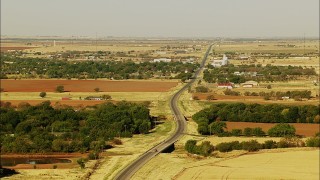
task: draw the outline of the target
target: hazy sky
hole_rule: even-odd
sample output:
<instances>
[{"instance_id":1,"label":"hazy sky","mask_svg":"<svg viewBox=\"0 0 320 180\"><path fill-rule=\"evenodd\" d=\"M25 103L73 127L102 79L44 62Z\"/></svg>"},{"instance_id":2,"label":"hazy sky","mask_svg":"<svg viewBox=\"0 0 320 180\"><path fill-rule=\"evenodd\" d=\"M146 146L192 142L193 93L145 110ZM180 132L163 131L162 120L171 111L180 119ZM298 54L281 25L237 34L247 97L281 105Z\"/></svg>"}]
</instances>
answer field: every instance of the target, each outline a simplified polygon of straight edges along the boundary
<instances>
[{"instance_id":1,"label":"hazy sky","mask_svg":"<svg viewBox=\"0 0 320 180\"><path fill-rule=\"evenodd\" d=\"M319 0L1 0L1 35L47 35L70 36L89 36L93 37L97 34L99 37L106 36L126 36L155 37L159 36L168 37L286 37L303 37L304 33L308 37L319 37Z\"/></svg>"}]
</instances>

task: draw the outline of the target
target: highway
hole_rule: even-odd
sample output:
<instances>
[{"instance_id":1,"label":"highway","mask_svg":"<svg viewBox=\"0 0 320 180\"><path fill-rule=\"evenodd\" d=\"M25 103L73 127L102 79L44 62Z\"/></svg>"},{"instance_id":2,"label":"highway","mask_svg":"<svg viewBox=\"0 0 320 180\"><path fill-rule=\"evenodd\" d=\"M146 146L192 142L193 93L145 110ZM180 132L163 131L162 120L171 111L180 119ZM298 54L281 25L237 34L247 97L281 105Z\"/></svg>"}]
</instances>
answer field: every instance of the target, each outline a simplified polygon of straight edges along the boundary
<instances>
[{"instance_id":1,"label":"highway","mask_svg":"<svg viewBox=\"0 0 320 180\"><path fill-rule=\"evenodd\" d=\"M174 94L170 100L170 107L176 121L176 128L174 133L168 139L164 141L152 148L147 151L141 155L135 160L121 171L119 172L115 178L117 180L126 180L130 179L132 175L136 172L145 164L155 156L167 148L178 140L183 134L186 128L187 124L184 117L181 113L178 107L177 103L182 92L186 90L191 84L195 82L202 69L204 68L206 61L212 47L212 45L210 45L204 56L200 65L200 67L195 73L193 78L184 86L179 91Z\"/></svg>"}]
</instances>

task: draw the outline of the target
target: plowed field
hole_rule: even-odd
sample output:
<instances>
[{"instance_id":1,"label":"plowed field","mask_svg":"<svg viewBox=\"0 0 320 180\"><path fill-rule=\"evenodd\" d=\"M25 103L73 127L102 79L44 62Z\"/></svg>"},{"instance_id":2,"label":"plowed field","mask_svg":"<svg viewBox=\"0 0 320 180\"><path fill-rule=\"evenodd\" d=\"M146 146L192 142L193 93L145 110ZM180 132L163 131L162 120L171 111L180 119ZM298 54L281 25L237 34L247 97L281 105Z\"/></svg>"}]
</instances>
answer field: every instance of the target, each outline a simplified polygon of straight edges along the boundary
<instances>
[{"instance_id":1,"label":"plowed field","mask_svg":"<svg viewBox=\"0 0 320 180\"><path fill-rule=\"evenodd\" d=\"M64 90L67 92L93 92L95 88L99 88L102 92L163 92L168 91L173 87L177 86L178 82L158 81L123 81L101 80L1 80L1 86L4 90L6 92L54 92L56 87L60 85L64 86Z\"/></svg>"}]
</instances>

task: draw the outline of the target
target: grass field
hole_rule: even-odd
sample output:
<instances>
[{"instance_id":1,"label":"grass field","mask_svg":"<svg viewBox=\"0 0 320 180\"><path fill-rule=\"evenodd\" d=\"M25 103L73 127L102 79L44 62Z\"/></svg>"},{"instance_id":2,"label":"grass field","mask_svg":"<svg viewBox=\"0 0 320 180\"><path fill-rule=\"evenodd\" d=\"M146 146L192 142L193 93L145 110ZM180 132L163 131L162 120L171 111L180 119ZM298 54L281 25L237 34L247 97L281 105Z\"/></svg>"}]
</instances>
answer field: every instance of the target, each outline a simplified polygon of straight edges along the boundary
<instances>
[{"instance_id":1,"label":"grass field","mask_svg":"<svg viewBox=\"0 0 320 180\"><path fill-rule=\"evenodd\" d=\"M319 41L317 40L306 40L306 41L305 45L303 39L299 40L277 40L273 41L269 40L255 41L230 41L219 43L213 47L215 51L215 52L220 53L230 52L247 53L291 53L295 54L312 53L318 52L319 48ZM288 47L287 44L294 45L294 47Z\"/></svg>"},{"instance_id":2,"label":"grass field","mask_svg":"<svg viewBox=\"0 0 320 180\"><path fill-rule=\"evenodd\" d=\"M227 153L214 153L216 157L203 158L196 156L190 156L186 154L181 150L171 154L160 154L150 161L131 178L135 180L150 179L179 179L183 180L200 179L282 179L286 180L293 179L309 179L311 180L319 178L319 149L315 148L290 148L286 149L262 150L256 153L249 153L245 151L234 151Z\"/></svg>"}]
</instances>

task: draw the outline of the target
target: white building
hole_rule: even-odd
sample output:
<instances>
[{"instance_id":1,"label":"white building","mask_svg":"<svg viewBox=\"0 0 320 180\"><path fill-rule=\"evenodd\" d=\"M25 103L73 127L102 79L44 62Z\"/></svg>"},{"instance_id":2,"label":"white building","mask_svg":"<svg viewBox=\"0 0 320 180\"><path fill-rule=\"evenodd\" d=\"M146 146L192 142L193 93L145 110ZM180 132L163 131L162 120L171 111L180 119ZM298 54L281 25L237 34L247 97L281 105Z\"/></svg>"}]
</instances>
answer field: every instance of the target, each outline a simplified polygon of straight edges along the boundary
<instances>
[{"instance_id":1,"label":"white building","mask_svg":"<svg viewBox=\"0 0 320 180\"><path fill-rule=\"evenodd\" d=\"M228 64L228 57L225 55L222 56L224 57L220 60L213 60L213 63L211 65L215 67L220 67Z\"/></svg>"},{"instance_id":2,"label":"white building","mask_svg":"<svg viewBox=\"0 0 320 180\"><path fill-rule=\"evenodd\" d=\"M159 59L154 59L153 62L171 62L171 59L165 58L157 58Z\"/></svg>"}]
</instances>

